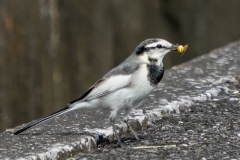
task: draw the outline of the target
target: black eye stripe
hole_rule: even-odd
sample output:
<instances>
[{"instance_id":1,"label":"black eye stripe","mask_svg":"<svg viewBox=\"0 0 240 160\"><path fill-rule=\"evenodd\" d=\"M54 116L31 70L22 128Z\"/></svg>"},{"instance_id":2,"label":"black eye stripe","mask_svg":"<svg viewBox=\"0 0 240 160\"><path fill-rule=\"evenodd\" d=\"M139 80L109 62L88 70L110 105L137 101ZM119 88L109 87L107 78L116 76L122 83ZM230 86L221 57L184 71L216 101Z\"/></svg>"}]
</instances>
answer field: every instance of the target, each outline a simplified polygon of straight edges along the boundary
<instances>
[{"instance_id":1,"label":"black eye stripe","mask_svg":"<svg viewBox=\"0 0 240 160\"><path fill-rule=\"evenodd\" d=\"M162 45L158 44L156 47L153 48L157 48L162 49L166 49L168 48Z\"/></svg>"},{"instance_id":2,"label":"black eye stripe","mask_svg":"<svg viewBox=\"0 0 240 160\"><path fill-rule=\"evenodd\" d=\"M161 48L162 48L164 47L160 44L159 43L156 47L160 49Z\"/></svg>"},{"instance_id":3,"label":"black eye stripe","mask_svg":"<svg viewBox=\"0 0 240 160\"><path fill-rule=\"evenodd\" d=\"M161 49L166 49L168 48L159 44L157 46L153 47L148 47L142 46L136 49L136 54L138 55L143 54L141 53L154 49L158 49L156 48Z\"/></svg>"},{"instance_id":4,"label":"black eye stripe","mask_svg":"<svg viewBox=\"0 0 240 160\"><path fill-rule=\"evenodd\" d=\"M145 52L146 51L153 49L158 49L156 48L160 49L166 49L167 47L162 46L160 47L162 48L158 48L161 46L156 45L158 46L154 47L151 47L145 48Z\"/></svg>"}]
</instances>

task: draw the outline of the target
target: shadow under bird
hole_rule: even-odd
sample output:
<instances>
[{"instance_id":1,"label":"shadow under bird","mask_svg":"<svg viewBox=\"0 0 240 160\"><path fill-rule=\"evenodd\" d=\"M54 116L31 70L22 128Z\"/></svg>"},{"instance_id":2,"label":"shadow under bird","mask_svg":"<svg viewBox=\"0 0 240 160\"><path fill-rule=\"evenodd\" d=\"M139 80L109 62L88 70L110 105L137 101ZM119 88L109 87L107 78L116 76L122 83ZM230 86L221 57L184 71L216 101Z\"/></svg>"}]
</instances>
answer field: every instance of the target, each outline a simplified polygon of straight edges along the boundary
<instances>
[{"instance_id":1,"label":"shadow under bird","mask_svg":"<svg viewBox=\"0 0 240 160\"><path fill-rule=\"evenodd\" d=\"M162 78L164 74L164 66L162 62L163 59L166 54L172 51L176 51L180 53L184 53L187 49L180 45L176 45L172 44L167 41L162 39L152 38L153 39L148 39L140 43L129 57L124 61L116 67L111 70L86 91L81 97L69 103L67 107L54 113L50 115L31 122L22 128L14 132L15 135L35 126L43 123L55 117L59 116L68 112L80 109L95 109L99 110L102 109L107 108L111 110L110 117L110 122L119 145L121 144L121 140L117 132L115 124L118 113L122 110L125 114L124 117L124 121L130 129L137 140L139 139L136 134L132 129L128 122L128 116L132 108L139 106L141 101L147 97L159 83Z\"/></svg>"}]
</instances>

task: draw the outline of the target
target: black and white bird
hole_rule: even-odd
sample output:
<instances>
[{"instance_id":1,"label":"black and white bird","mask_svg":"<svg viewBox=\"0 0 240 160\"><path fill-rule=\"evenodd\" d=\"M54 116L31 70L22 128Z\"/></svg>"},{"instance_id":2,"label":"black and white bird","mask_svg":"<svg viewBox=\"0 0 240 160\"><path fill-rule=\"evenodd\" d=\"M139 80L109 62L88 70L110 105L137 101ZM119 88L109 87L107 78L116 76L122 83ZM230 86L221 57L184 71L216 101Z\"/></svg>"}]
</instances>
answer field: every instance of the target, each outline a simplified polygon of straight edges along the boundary
<instances>
[{"instance_id":1,"label":"black and white bird","mask_svg":"<svg viewBox=\"0 0 240 160\"><path fill-rule=\"evenodd\" d=\"M112 125L114 134L117 138L119 144L121 140L117 133L115 125L116 118L119 112L122 111L125 113L124 120L128 126L132 131L137 140L138 138L137 136L128 123L128 116L131 109L139 105L141 101L147 97L159 83L162 78L164 74L164 66L162 62L163 59L166 54L172 51L177 51L182 52L177 49L180 46L172 44L165 40L161 39L157 39L148 39L139 44L130 56L124 61L116 67L111 70L86 91L81 97L69 103L67 107L61 110L46 117L39 119L28 124L24 127L14 132L14 134L18 134L32 127L40 124L55 117L66 113L72 111L80 109L95 109L100 110L106 108L111 109L110 117L110 121Z\"/></svg>"}]
</instances>

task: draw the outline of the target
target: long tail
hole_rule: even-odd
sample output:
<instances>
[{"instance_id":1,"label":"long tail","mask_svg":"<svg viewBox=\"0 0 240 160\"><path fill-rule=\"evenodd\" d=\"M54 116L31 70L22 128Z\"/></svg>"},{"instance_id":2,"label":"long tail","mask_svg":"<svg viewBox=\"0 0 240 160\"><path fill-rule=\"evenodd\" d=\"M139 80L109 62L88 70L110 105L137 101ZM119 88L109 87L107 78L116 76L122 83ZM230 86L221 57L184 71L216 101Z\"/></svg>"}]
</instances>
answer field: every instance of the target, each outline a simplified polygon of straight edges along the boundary
<instances>
[{"instance_id":1,"label":"long tail","mask_svg":"<svg viewBox=\"0 0 240 160\"><path fill-rule=\"evenodd\" d=\"M65 108L60 110L50 115L36 120L28 124L22 128L14 132L15 136L16 135L28 129L40 124L44 122L60 115L64 113L68 112L73 108L71 107L67 107Z\"/></svg>"}]
</instances>

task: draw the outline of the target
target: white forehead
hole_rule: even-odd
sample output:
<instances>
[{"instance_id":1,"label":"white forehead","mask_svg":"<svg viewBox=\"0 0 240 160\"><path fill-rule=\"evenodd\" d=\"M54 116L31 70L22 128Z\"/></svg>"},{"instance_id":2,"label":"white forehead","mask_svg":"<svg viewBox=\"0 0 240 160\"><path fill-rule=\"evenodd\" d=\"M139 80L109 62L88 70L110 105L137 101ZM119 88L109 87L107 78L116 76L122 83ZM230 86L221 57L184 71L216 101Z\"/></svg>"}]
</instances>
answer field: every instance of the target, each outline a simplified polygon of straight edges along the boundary
<instances>
[{"instance_id":1,"label":"white forehead","mask_svg":"<svg viewBox=\"0 0 240 160\"><path fill-rule=\"evenodd\" d=\"M152 43L145 46L147 48L155 47L159 44L166 47L170 47L171 45L172 44L167 41L162 39L157 42Z\"/></svg>"}]
</instances>

